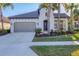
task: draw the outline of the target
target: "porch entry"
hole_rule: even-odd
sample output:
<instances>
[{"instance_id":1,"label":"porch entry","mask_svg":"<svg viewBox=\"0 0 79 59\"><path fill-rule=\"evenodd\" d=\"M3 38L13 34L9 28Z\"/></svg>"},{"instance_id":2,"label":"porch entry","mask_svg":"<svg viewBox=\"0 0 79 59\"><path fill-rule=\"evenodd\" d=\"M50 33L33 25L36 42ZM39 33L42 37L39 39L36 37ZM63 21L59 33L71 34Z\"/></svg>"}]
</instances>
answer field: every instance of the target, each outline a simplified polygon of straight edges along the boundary
<instances>
[{"instance_id":1,"label":"porch entry","mask_svg":"<svg viewBox=\"0 0 79 59\"><path fill-rule=\"evenodd\" d=\"M64 29L63 24L63 20L60 20L59 23L59 27L61 31Z\"/></svg>"},{"instance_id":2,"label":"porch entry","mask_svg":"<svg viewBox=\"0 0 79 59\"><path fill-rule=\"evenodd\" d=\"M60 21L56 20L55 19L55 24L54 28L57 30L59 27L61 31L65 30L66 29L66 25L65 21L61 20ZM59 25L58 23L59 21Z\"/></svg>"}]
</instances>

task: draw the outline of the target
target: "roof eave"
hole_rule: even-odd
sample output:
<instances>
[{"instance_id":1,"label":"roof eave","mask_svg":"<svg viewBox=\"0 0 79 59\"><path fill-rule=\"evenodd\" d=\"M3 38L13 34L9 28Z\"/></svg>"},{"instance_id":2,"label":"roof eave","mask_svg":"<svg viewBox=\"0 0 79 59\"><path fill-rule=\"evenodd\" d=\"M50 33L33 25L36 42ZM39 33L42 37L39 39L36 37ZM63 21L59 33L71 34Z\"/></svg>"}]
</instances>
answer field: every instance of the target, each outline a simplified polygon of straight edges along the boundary
<instances>
[{"instance_id":1,"label":"roof eave","mask_svg":"<svg viewBox=\"0 0 79 59\"><path fill-rule=\"evenodd\" d=\"M38 17L9 17L9 19L38 19Z\"/></svg>"}]
</instances>

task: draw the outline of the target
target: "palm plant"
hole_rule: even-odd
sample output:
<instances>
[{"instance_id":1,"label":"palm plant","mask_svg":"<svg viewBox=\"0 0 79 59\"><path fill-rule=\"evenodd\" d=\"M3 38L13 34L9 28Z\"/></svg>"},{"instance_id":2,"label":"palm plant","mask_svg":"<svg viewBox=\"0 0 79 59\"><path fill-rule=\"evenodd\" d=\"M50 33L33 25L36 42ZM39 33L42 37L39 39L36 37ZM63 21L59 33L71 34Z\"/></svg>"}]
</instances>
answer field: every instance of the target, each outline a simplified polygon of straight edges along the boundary
<instances>
[{"instance_id":1,"label":"palm plant","mask_svg":"<svg viewBox=\"0 0 79 59\"><path fill-rule=\"evenodd\" d=\"M50 19L49 21L50 17L51 10L55 11L53 10L58 10L59 6L59 4L57 3L42 3L40 6L40 8L44 8L48 9L47 15L48 21L48 28L50 24ZM50 29L48 31L50 34ZM60 9L59 12L60 14Z\"/></svg>"},{"instance_id":2,"label":"palm plant","mask_svg":"<svg viewBox=\"0 0 79 59\"><path fill-rule=\"evenodd\" d=\"M74 13L74 20L78 19L77 20L79 25L79 9L77 8L76 8L73 13Z\"/></svg>"},{"instance_id":3,"label":"palm plant","mask_svg":"<svg viewBox=\"0 0 79 59\"><path fill-rule=\"evenodd\" d=\"M3 10L8 7L11 7L13 10L13 5L10 3L0 3L0 15L2 27L2 32L4 32L4 28L3 21L3 15L2 10Z\"/></svg>"},{"instance_id":4,"label":"palm plant","mask_svg":"<svg viewBox=\"0 0 79 59\"><path fill-rule=\"evenodd\" d=\"M78 9L78 4L72 3L66 3L64 4L63 4L66 11L66 12L70 11L70 30L73 31L73 21L74 11L77 7Z\"/></svg>"},{"instance_id":5,"label":"palm plant","mask_svg":"<svg viewBox=\"0 0 79 59\"><path fill-rule=\"evenodd\" d=\"M74 18L75 16L78 20L79 21L78 17L79 19L79 9L77 7L76 10L75 8L73 12L74 14Z\"/></svg>"}]
</instances>

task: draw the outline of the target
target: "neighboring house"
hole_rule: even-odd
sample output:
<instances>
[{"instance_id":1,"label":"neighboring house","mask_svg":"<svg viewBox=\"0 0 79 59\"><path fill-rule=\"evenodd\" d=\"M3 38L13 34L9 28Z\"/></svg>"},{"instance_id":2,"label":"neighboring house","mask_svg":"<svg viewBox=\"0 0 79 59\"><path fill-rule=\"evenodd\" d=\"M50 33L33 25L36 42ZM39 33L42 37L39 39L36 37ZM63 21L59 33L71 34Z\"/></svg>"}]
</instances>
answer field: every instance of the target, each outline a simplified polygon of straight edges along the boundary
<instances>
[{"instance_id":1,"label":"neighboring house","mask_svg":"<svg viewBox=\"0 0 79 59\"><path fill-rule=\"evenodd\" d=\"M8 18L5 17L3 17L3 26L4 26L4 29L10 29L10 22ZM2 29L2 24L1 24L1 20L0 20L0 30ZM1 18L0 19L1 19Z\"/></svg>"},{"instance_id":2,"label":"neighboring house","mask_svg":"<svg viewBox=\"0 0 79 59\"><path fill-rule=\"evenodd\" d=\"M51 30L56 31L58 28L58 24L57 26L58 22L57 24L58 20L58 13L54 13L54 17L53 18L53 13L52 9L51 12L50 16L51 14L50 19L47 19L47 9L43 8L42 9L35 11L27 13L22 14L9 17L11 21L11 32L33 32L36 30L34 29L41 28L43 33L48 33L48 28L51 32ZM60 26L61 30L66 31L68 31L68 18L69 16L68 15L64 13L60 13ZM48 26L48 20L50 20L50 24Z\"/></svg>"}]
</instances>

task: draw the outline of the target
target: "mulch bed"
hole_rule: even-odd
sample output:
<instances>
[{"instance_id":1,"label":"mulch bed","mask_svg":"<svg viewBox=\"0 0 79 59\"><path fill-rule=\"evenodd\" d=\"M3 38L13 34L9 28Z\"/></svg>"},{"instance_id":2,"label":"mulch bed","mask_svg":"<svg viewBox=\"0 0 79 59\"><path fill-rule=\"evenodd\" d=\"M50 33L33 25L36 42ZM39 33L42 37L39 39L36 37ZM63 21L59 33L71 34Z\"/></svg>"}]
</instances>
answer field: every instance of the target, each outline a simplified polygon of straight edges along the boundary
<instances>
[{"instance_id":1,"label":"mulch bed","mask_svg":"<svg viewBox=\"0 0 79 59\"><path fill-rule=\"evenodd\" d=\"M7 32L0 32L0 36L8 34Z\"/></svg>"}]
</instances>

